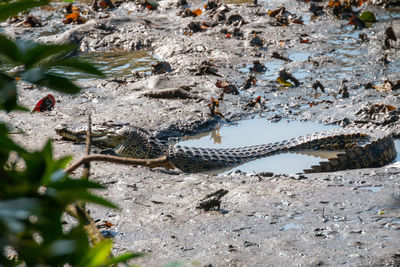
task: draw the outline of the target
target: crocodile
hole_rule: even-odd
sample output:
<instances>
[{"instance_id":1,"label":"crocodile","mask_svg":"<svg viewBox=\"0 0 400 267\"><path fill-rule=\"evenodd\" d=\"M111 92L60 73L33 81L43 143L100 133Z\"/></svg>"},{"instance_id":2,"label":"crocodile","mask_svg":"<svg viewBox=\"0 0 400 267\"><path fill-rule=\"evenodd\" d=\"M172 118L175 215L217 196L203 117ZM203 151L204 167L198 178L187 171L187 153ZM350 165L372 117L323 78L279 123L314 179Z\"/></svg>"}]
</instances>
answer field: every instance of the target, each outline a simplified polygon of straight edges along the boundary
<instances>
[{"instance_id":1,"label":"crocodile","mask_svg":"<svg viewBox=\"0 0 400 267\"><path fill-rule=\"evenodd\" d=\"M319 132L279 142L242 147L225 149L188 147L170 144L157 139L144 129L121 123L106 123L93 128L92 133L93 145L105 149L101 153L111 154L124 157L147 159L155 158L165 155L175 167L185 172L197 172L234 167L253 160L281 153L301 151L309 149L318 150L341 150L336 156L304 170L305 173L324 172L329 172L350 169L381 167L390 163L396 158L396 151L393 139L390 133L380 129L346 128ZM66 139L77 142L84 142L86 138L86 132L84 128L69 127L65 125L56 127L56 133Z\"/></svg>"}]
</instances>

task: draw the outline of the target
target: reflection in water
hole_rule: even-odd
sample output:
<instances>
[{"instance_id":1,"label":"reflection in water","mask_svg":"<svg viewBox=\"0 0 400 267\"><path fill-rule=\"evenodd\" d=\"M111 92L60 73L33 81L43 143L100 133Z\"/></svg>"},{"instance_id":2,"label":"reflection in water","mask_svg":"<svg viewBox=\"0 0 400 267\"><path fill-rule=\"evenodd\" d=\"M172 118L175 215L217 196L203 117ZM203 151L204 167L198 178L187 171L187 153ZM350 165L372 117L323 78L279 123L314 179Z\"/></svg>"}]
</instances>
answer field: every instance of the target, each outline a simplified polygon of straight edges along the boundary
<instances>
[{"instance_id":1,"label":"reflection in water","mask_svg":"<svg viewBox=\"0 0 400 267\"><path fill-rule=\"evenodd\" d=\"M220 134L219 133L220 127L218 126L216 127L212 130L210 134L210 138L214 141L214 144L221 144L222 140L222 138Z\"/></svg>"},{"instance_id":2,"label":"reflection in water","mask_svg":"<svg viewBox=\"0 0 400 267\"><path fill-rule=\"evenodd\" d=\"M202 147L223 148L238 147L277 142L311 133L338 128L338 126L328 126L315 123L294 121L289 123L285 122L273 123L267 122L264 118L240 121L237 125L229 125L219 126L209 132L203 133L192 137L186 138L177 144L185 146ZM296 173L301 172L313 165L317 164L323 159L334 157L339 151L324 151L304 150L286 154L280 154L249 162L229 170L218 170L207 173L221 173L238 169L248 172L254 172L270 171L278 173Z\"/></svg>"},{"instance_id":3,"label":"reflection in water","mask_svg":"<svg viewBox=\"0 0 400 267\"><path fill-rule=\"evenodd\" d=\"M289 122L270 123L264 119L253 119L251 120L244 120L235 125L225 125L216 127L214 130L191 137L186 138L177 144L183 146L218 148L228 148L270 143L278 142L316 132L340 128L338 126L326 125L309 122L301 122L297 121ZM308 169L313 165L317 165L322 161L326 161L326 159L334 157L339 153L344 152L339 150L328 151L324 150L303 150L294 152L276 155L252 161L233 168L222 170L214 170L206 173L215 174L225 174L232 171L239 170L247 172L265 172L284 173L288 174L293 173L301 173L304 169ZM396 149L400 149L400 141L396 141ZM399 161L399 154L397 159Z\"/></svg>"},{"instance_id":4,"label":"reflection in water","mask_svg":"<svg viewBox=\"0 0 400 267\"><path fill-rule=\"evenodd\" d=\"M105 74L106 78L117 77L125 77L131 75L133 71L150 71L151 65L156 63L157 61L152 55L150 51L143 50L139 51L128 52L124 51L104 52L89 53L81 54L78 58L91 63L101 70ZM81 81L96 78L97 76L74 71L75 70L65 67L51 69L56 73L62 74L73 80L77 80Z\"/></svg>"}]
</instances>

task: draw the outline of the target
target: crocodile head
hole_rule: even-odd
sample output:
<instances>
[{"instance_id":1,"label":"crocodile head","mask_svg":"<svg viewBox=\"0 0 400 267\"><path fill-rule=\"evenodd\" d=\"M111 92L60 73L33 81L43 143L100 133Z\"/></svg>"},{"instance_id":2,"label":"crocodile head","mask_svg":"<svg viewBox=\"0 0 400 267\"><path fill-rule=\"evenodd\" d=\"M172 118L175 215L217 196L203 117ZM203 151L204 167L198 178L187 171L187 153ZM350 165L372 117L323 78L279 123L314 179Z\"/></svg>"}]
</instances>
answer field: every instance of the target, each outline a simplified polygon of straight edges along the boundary
<instances>
[{"instance_id":1,"label":"crocodile head","mask_svg":"<svg viewBox=\"0 0 400 267\"><path fill-rule=\"evenodd\" d=\"M125 124L112 124L108 123L104 124L93 125L91 130L92 142L93 145L102 148L113 148L120 144L126 137L127 131L129 130L129 126ZM65 139L76 142L86 142L86 135L87 127L76 127L63 124L55 128L56 133L61 136Z\"/></svg>"},{"instance_id":2,"label":"crocodile head","mask_svg":"<svg viewBox=\"0 0 400 267\"><path fill-rule=\"evenodd\" d=\"M92 126L91 137L92 135L92 144L95 146L106 149L104 153L126 157L141 158L154 158L162 155L166 152L167 145L156 139L145 130L138 127L133 127L128 124L116 123L104 123ZM60 125L55 128L56 133L65 139L77 142L86 142L86 127L76 127L65 125Z\"/></svg>"}]
</instances>

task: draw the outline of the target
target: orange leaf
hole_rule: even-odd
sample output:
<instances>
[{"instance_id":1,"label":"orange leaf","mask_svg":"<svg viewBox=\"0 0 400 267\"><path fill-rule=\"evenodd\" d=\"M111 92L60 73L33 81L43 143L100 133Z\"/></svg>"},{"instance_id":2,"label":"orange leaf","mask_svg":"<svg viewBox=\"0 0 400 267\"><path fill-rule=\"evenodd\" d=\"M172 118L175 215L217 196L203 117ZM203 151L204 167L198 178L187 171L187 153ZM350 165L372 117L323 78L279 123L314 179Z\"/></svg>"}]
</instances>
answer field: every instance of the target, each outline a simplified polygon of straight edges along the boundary
<instances>
[{"instance_id":1,"label":"orange leaf","mask_svg":"<svg viewBox=\"0 0 400 267\"><path fill-rule=\"evenodd\" d=\"M215 115L220 115L218 116L224 117L224 116L220 111L216 110L214 112Z\"/></svg>"},{"instance_id":2,"label":"orange leaf","mask_svg":"<svg viewBox=\"0 0 400 267\"><path fill-rule=\"evenodd\" d=\"M353 14L352 13L350 18L349 19L349 23L348 21L347 25L355 25L356 23L356 16Z\"/></svg>"},{"instance_id":3,"label":"orange leaf","mask_svg":"<svg viewBox=\"0 0 400 267\"><path fill-rule=\"evenodd\" d=\"M79 12L79 7L73 6L71 7L72 13Z\"/></svg>"},{"instance_id":4,"label":"orange leaf","mask_svg":"<svg viewBox=\"0 0 400 267\"><path fill-rule=\"evenodd\" d=\"M77 20L79 16L79 12L73 12L75 13L67 14L65 16L66 19L70 19L74 21L75 21Z\"/></svg>"},{"instance_id":5,"label":"orange leaf","mask_svg":"<svg viewBox=\"0 0 400 267\"><path fill-rule=\"evenodd\" d=\"M106 222L103 223L97 226L100 228L101 227L105 227L110 228L114 225L112 223L106 221Z\"/></svg>"},{"instance_id":6,"label":"orange leaf","mask_svg":"<svg viewBox=\"0 0 400 267\"><path fill-rule=\"evenodd\" d=\"M231 34L229 32L226 36L226 38L230 38L231 36Z\"/></svg>"},{"instance_id":7,"label":"orange leaf","mask_svg":"<svg viewBox=\"0 0 400 267\"><path fill-rule=\"evenodd\" d=\"M196 16L200 16L202 13L201 9L197 9L192 11L195 15Z\"/></svg>"},{"instance_id":8,"label":"orange leaf","mask_svg":"<svg viewBox=\"0 0 400 267\"><path fill-rule=\"evenodd\" d=\"M303 20L299 19L295 19L290 22L294 23L303 25Z\"/></svg>"},{"instance_id":9,"label":"orange leaf","mask_svg":"<svg viewBox=\"0 0 400 267\"><path fill-rule=\"evenodd\" d=\"M329 2L328 6L331 7L339 7L341 5L340 2L339 2L336 0L333 0L329 1Z\"/></svg>"},{"instance_id":10,"label":"orange leaf","mask_svg":"<svg viewBox=\"0 0 400 267\"><path fill-rule=\"evenodd\" d=\"M211 104L212 106L219 107L219 101L214 99L215 98L211 97Z\"/></svg>"},{"instance_id":11,"label":"orange leaf","mask_svg":"<svg viewBox=\"0 0 400 267\"><path fill-rule=\"evenodd\" d=\"M385 107L386 107L388 111L392 111L397 109L397 108L391 105L385 105Z\"/></svg>"},{"instance_id":12,"label":"orange leaf","mask_svg":"<svg viewBox=\"0 0 400 267\"><path fill-rule=\"evenodd\" d=\"M207 7L207 4L204 4L204 9L208 8Z\"/></svg>"}]
</instances>

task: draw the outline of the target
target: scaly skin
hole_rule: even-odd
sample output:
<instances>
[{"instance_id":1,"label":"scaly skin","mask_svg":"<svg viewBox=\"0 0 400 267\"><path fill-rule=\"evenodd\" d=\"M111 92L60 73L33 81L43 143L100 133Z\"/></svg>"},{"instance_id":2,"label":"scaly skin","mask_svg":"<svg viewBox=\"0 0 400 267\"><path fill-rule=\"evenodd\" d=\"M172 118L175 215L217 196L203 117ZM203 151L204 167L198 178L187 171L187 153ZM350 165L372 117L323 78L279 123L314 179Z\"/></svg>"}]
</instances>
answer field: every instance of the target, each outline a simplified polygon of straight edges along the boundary
<instances>
[{"instance_id":1,"label":"scaly skin","mask_svg":"<svg viewBox=\"0 0 400 267\"><path fill-rule=\"evenodd\" d=\"M143 158L155 158L166 154L174 166L185 172L199 172L236 166L253 160L284 152L297 151L308 149L331 149L345 150L335 157L303 171L308 172L326 172L350 169L380 167L392 162L396 156L396 152L394 142L390 134L377 129L341 129L316 133L275 143L265 144L236 148L223 149L201 148L167 145L156 139L143 129L122 124L106 126L98 130L93 130L93 145L105 148L111 148L112 153L122 157ZM85 138L85 130L75 129L63 126L56 129L58 134L70 140L83 142Z\"/></svg>"}]
</instances>

